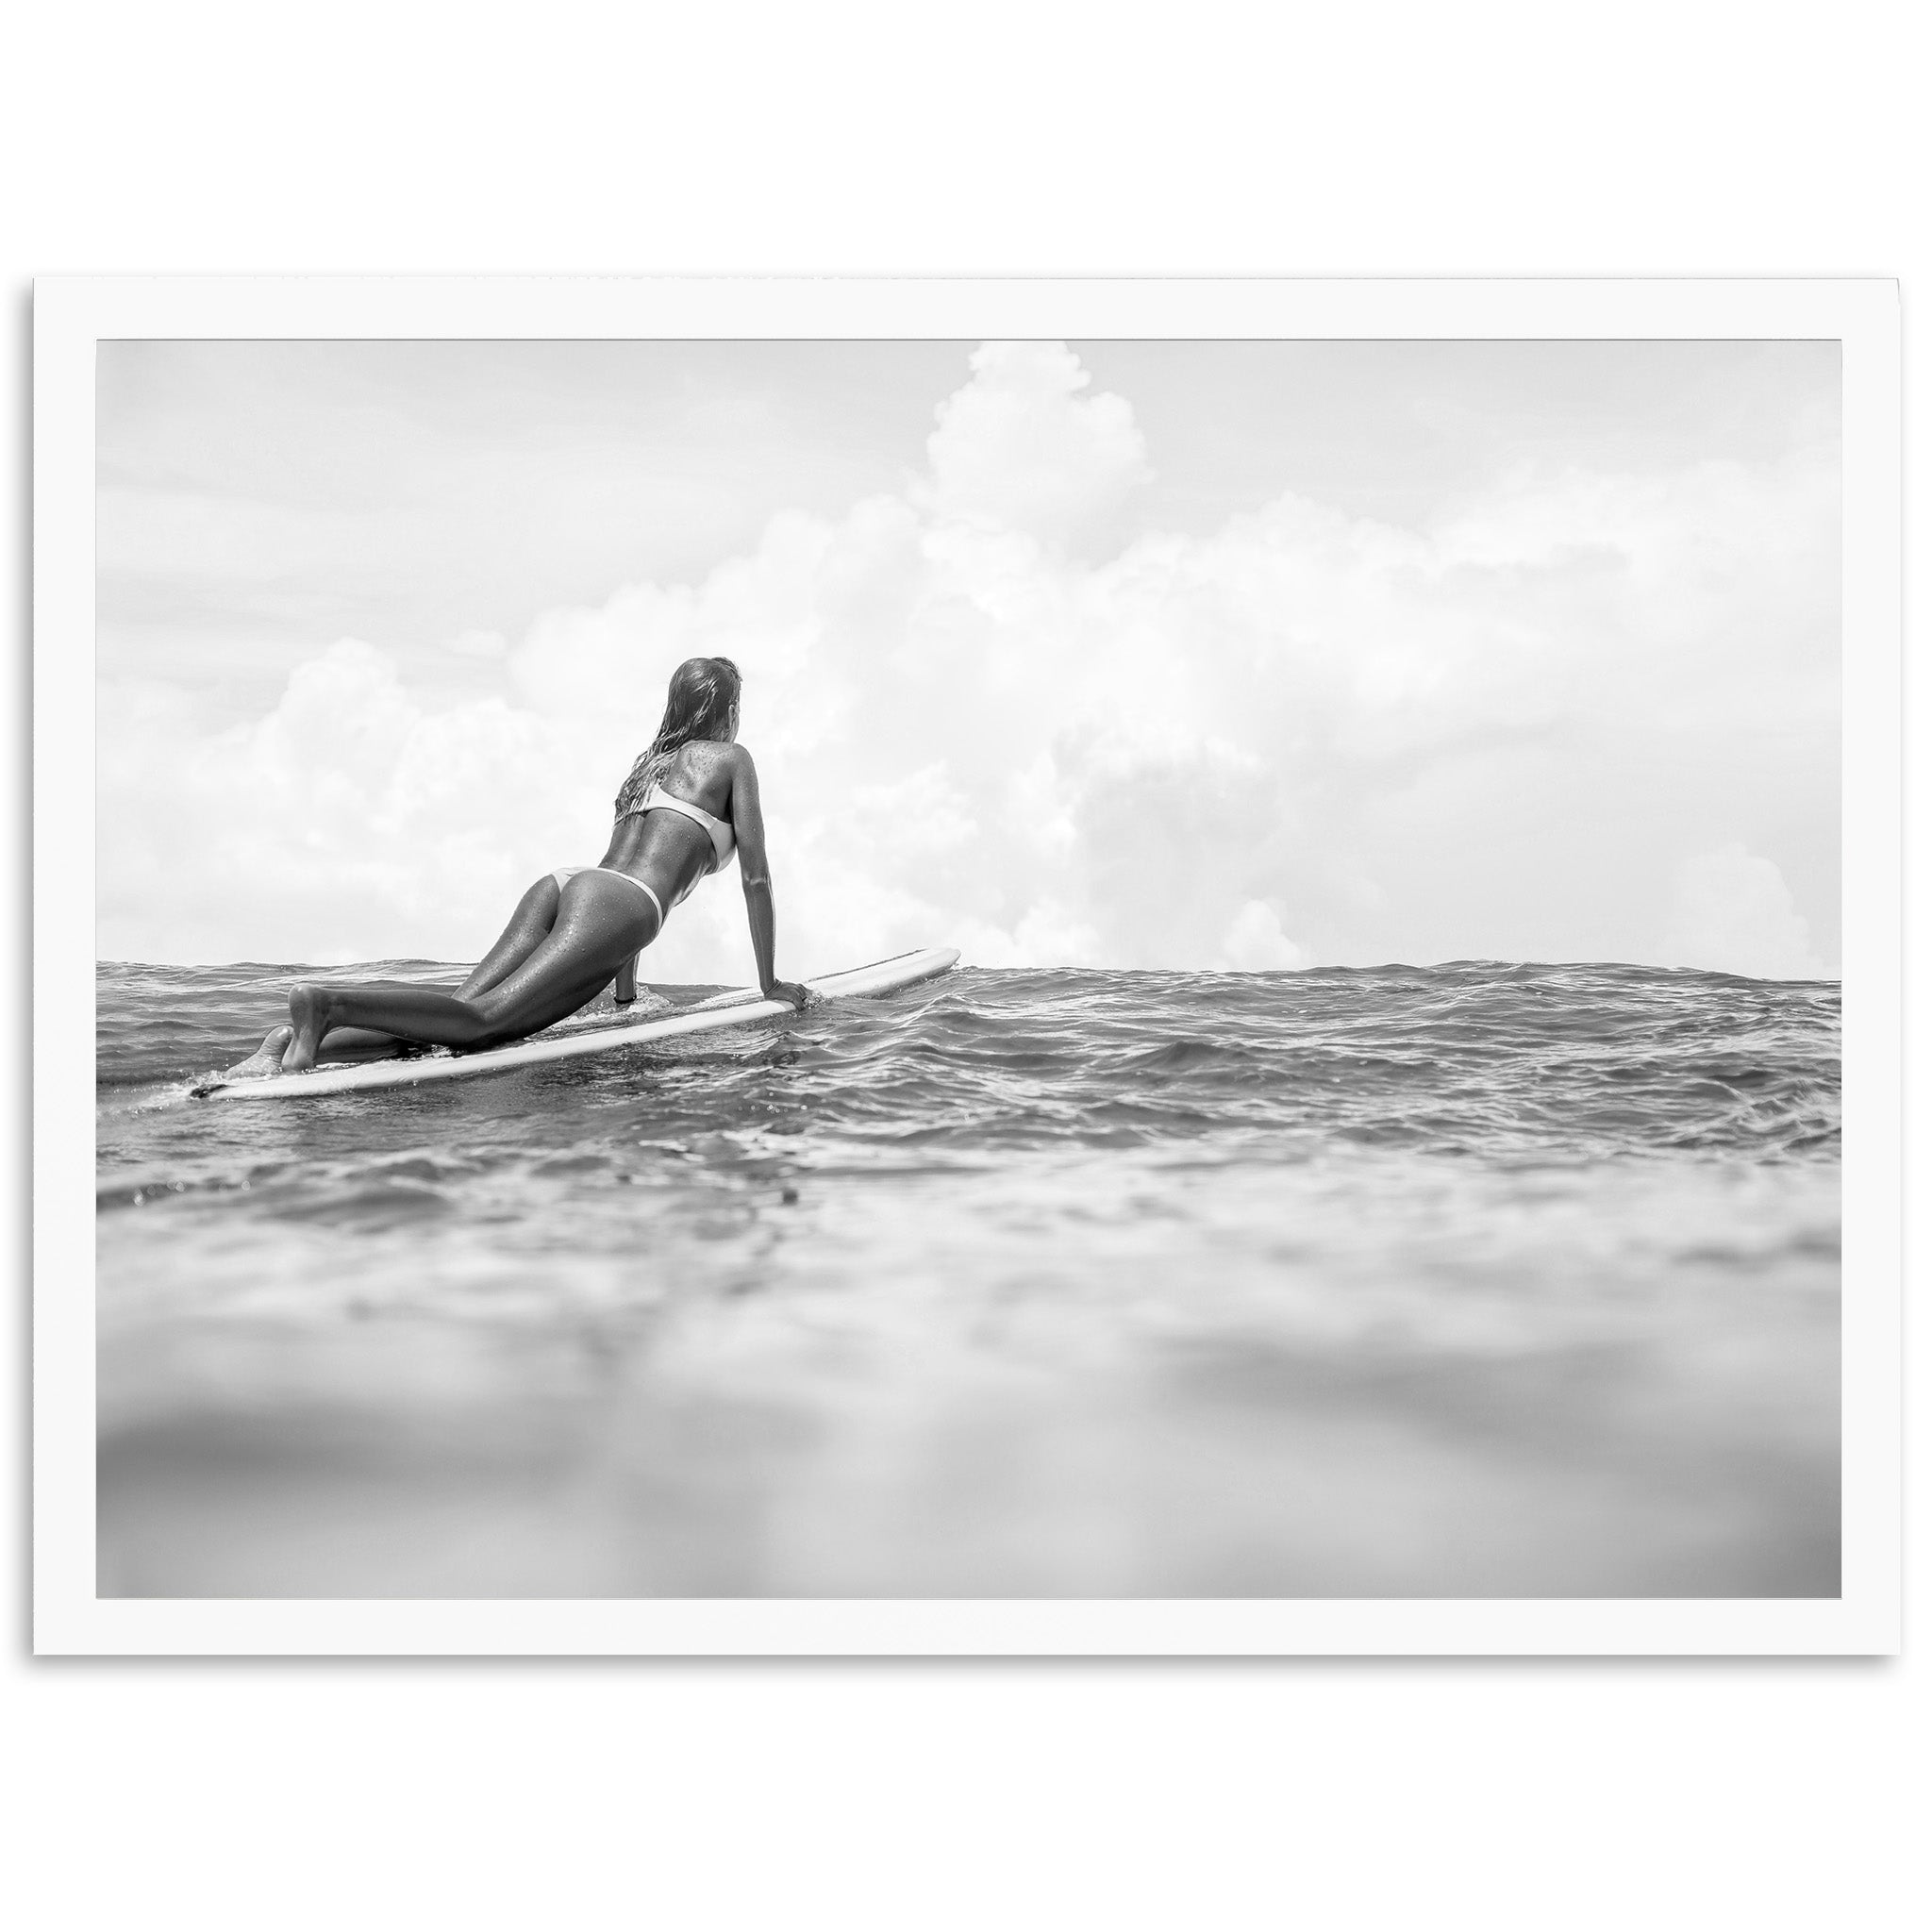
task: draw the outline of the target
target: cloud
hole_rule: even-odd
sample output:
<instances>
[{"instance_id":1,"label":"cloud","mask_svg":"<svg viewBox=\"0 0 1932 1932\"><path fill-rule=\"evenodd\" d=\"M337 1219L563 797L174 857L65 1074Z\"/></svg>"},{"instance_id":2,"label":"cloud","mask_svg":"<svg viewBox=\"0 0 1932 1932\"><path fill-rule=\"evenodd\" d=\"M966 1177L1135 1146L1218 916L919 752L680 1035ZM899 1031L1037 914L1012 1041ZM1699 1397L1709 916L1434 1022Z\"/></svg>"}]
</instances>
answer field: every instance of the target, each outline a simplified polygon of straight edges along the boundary
<instances>
[{"instance_id":1,"label":"cloud","mask_svg":"<svg viewBox=\"0 0 1932 1932\"><path fill-rule=\"evenodd\" d=\"M1058 342L987 342L970 359L974 379L939 408L939 425L926 443L931 476L917 489L917 499L940 518L1024 533L1050 546L1064 547L1101 525L1150 474L1144 444L1128 402L1115 394L1080 395L1091 379L1072 352Z\"/></svg>"},{"instance_id":2,"label":"cloud","mask_svg":"<svg viewBox=\"0 0 1932 1932\"><path fill-rule=\"evenodd\" d=\"M1668 945L1677 963L1759 978L1821 978L1826 972L1812 948L1809 924L1799 915L1778 867L1735 841L1688 858L1677 867L1674 882L1674 920Z\"/></svg>"},{"instance_id":3,"label":"cloud","mask_svg":"<svg viewBox=\"0 0 1932 1932\"><path fill-rule=\"evenodd\" d=\"M1233 971L1255 971L1289 969L1307 964L1307 954L1282 931L1280 908L1251 899L1238 912L1222 940L1219 963Z\"/></svg>"},{"instance_id":4,"label":"cloud","mask_svg":"<svg viewBox=\"0 0 1932 1932\"><path fill-rule=\"evenodd\" d=\"M156 959L255 958L327 964L380 957L458 957L481 950L532 875L561 860L547 856L570 841L596 799L573 767L571 733L497 697L431 712L407 689L388 654L358 640L341 640L291 673L278 706L258 721L197 739L182 698L161 687L104 686L100 926L105 956Z\"/></svg>"},{"instance_id":5,"label":"cloud","mask_svg":"<svg viewBox=\"0 0 1932 1932\"><path fill-rule=\"evenodd\" d=\"M615 788L658 721L670 671L693 653L729 655L745 671L744 738L759 761L780 912L780 970L797 975L941 941L978 962L1241 969L1457 957L1810 959L1778 826L1836 825L1837 471L1830 451L1645 475L1521 472L1426 529L1399 529L1290 493L1206 535L1100 541L1148 459L1125 401L1093 394L1070 351L1032 343L987 345L940 413L927 475L830 517L788 511L697 583L621 585L602 604L550 608L503 655L469 644L490 696L436 699L381 649L347 639L298 668L268 715L222 733L199 733L180 694L148 684L103 689L102 936L112 958L475 958L532 876L602 853ZM750 958L741 898L730 881L710 883L675 915L647 969L663 979L743 980ZM1693 870L1743 832L1714 897ZM1685 876L1727 915L1686 915Z\"/></svg>"}]
</instances>

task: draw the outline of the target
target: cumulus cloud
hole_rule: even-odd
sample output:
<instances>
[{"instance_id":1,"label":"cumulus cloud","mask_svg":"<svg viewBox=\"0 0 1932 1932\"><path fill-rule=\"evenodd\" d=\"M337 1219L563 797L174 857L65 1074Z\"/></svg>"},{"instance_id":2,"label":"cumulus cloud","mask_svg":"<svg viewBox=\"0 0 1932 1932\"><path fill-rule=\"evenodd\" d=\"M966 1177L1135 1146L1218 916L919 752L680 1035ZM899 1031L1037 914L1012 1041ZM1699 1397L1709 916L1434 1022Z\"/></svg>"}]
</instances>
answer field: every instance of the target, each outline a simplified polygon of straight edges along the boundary
<instances>
[{"instance_id":1,"label":"cumulus cloud","mask_svg":"<svg viewBox=\"0 0 1932 1932\"><path fill-rule=\"evenodd\" d=\"M1290 969L1307 964L1307 954L1283 932L1280 909L1261 901L1248 901L1235 916L1222 941L1219 963L1233 971L1257 971Z\"/></svg>"},{"instance_id":2,"label":"cumulus cloud","mask_svg":"<svg viewBox=\"0 0 1932 1932\"><path fill-rule=\"evenodd\" d=\"M1674 874L1674 921L1669 947L1681 964L1760 978L1818 978L1826 974L1813 949L1808 923L1798 913L1779 868L1736 841L1684 859Z\"/></svg>"},{"instance_id":3,"label":"cumulus cloud","mask_svg":"<svg viewBox=\"0 0 1932 1932\"><path fill-rule=\"evenodd\" d=\"M1025 533L1049 545L1064 546L1095 530L1149 473L1144 444L1128 401L1109 393L1083 396L1091 377L1063 343L988 342L972 357L973 380L940 407L938 427L926 442L931 475L915 492L939 517Z\"/></svg>"},{"instance_id":4,"label":"cumulus cloud","mask_svg":"<svg viewBox=\"0 0 1932 1932\"><path fill-rule=\"evenodd\" d=\"M1667 963L1810 958L1812 942L1774 861L1744 852L1697 874L1733 826L1836 814L1836 462L1828 453L1646 475L1522 474L1426 529L1396 529L1290 493L1208 534L1099 541L1148 462L1127 402L1091 394L1077 358L1057 344L988 344L940 414L926 475L833 518L789 511L698 583L622 585L603 604L545 611L504 655L468 646L498 689L485 699L432 700L380 649L347 640L298 669L268 716L201 735L175 692L132 684L103 694L102 945L124 958L476 957L536 873L600 855L616 786L657 724L670 670L691 654L729 655L746 673L743 736L759 761L780 908L780 970L802 974L939 941L985 965L1082 964L1239 970L1460 957L1649 958ZM648 971L664 979L742 980L750 958L735 876L694 894L654 949Z\"/></svg>"},{"instance_id":5,"label":"cumulus cloud","mask_svg":"<svg viewBox=\"0 0 1932 1932\"><path fill-rule=\"evenodd\" d=\"M263 719L199 738L178 694L153 685L103 687L100 928L108 957L175 959L250 958L330 964L378 957L459 957L480 951L532 875L559 860L545 856L575 843L596 797L575 764L571 732L498 698L430 711L408 691L386 652L345 639L292 672L279 704Z\"/></svg>"}]
</instances>

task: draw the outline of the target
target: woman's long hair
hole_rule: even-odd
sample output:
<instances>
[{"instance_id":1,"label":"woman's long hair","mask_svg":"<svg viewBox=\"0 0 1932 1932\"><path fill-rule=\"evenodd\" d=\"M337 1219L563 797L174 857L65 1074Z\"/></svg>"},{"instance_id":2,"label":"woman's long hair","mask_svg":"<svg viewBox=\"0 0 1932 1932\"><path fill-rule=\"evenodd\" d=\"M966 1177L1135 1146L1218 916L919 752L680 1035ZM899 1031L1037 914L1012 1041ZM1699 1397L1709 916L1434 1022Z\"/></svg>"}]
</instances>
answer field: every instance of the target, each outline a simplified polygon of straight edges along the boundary
<instances>
[{"instance_id":1,"label":"woman's long hair","mask_svg":"<svg viewBox=\"0 0 1932 1932\"><path fill-rule=\"evenodd\" d=\"M620 818L642 808L643 800L670 764L676 751L690 741L722 738L742 685L737 666L725 658L692 658L682 662L671 678L663 719L649 747L638 758L615 800L615 815Z\"/></svg>"}]
</instances>

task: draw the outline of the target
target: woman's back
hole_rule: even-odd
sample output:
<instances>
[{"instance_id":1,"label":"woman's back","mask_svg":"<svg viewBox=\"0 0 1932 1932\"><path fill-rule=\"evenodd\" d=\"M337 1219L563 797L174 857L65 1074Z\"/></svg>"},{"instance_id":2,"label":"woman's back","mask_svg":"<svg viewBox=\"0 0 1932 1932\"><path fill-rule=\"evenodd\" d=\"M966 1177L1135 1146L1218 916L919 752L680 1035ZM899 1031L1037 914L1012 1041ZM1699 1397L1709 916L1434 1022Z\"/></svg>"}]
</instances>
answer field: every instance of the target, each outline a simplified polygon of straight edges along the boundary
<instances>
[{"instance_id":1,"label":"woman's back","mask_svg":"<svg viewBox=\"0 0 1932 1932\"><path fill-rule=\"evenodd\" d=\"M646 880L669 905L712 870L718 858L712 836L702 824L672 809L644 809L639 805L617 818L603 863ZM652 785L729 825L733 781L743 755L734 743L703 739L679 745L654 778Z\"/></svg>"},{"instance_id":2,"label":"woman's back","mask_svg":"<svg viewBox=\"0 0 1932 1932\"><path fill-rule=\"evenodd\" d=\"M728 823L732 783L741 753L736 743L706 740L690 741L676 749L655 782L662 789Z\"/></svg>"}]
</instances>

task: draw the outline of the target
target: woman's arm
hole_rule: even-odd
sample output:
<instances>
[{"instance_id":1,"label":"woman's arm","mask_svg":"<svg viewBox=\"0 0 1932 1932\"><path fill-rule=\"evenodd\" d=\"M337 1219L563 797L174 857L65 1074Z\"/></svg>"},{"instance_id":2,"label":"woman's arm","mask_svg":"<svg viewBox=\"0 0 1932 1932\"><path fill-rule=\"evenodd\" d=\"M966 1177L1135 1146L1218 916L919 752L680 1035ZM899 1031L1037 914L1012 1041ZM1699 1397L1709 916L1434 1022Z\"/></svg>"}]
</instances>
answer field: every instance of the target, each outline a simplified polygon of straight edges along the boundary
<instances>
[{"instance_id":1,"label":"woman's arm","mask_svg":"<svg viewBox=\"0 0 1932 1932\"><path fill-rule=\"evenodd\" d=\"M749 753L739 747L733 772L731 816L759 987L768 997L786 997L801 1008L808 996L805 988L777 980L774 970L775 919L765 846L765 835L755 766Z\"/></svg>"},{"instance_id":2,"label":"woman's arm","mask_svg":"<svg viewBox=\"0 0 1932 1932\"><path fill-rule=\"evenodd\" d=\"M618 969L614 981L613 991L614 1002L620 1006L634 1003L637 995L636 975L636 955L627 958Z\"/></svg>"}]
</instances>

